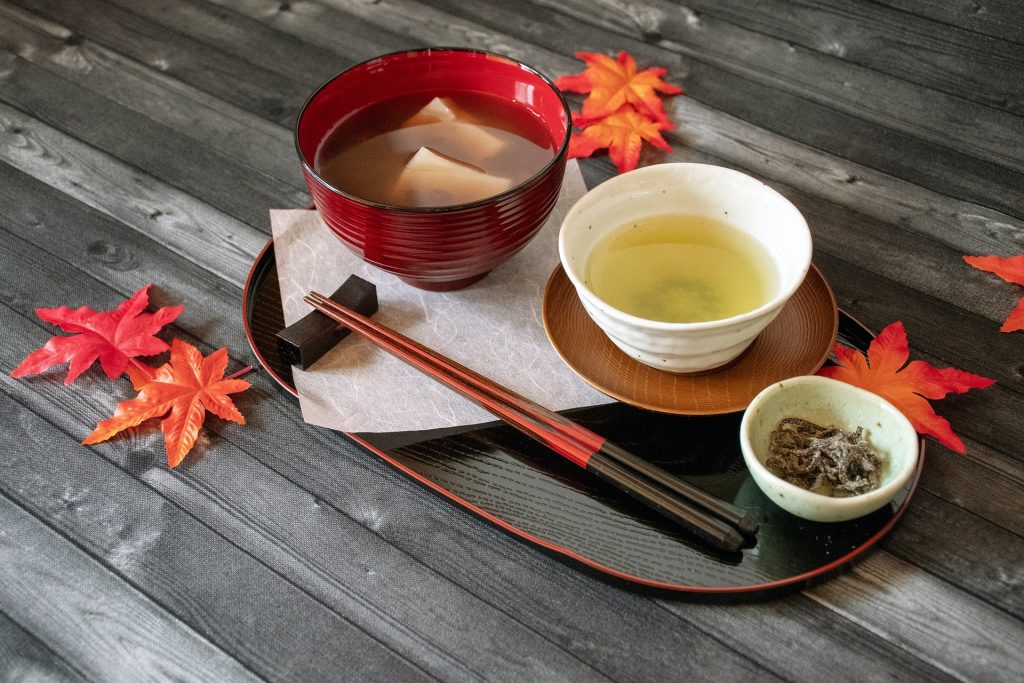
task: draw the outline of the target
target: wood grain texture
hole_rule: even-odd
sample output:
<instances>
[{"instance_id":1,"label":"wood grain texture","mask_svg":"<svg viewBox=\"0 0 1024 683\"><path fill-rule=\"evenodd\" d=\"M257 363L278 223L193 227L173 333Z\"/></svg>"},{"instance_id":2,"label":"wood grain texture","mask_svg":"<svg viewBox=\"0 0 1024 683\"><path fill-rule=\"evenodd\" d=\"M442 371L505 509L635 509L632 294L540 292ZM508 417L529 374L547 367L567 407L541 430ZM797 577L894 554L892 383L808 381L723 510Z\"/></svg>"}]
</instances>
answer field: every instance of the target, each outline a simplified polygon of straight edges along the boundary
<instances>
[{"instance_id":1,"label":"wood grain texture","mask_svg":"<svg viewBox=\"0 0 1024 683\"><path fill-rule=\"evenodd\" d=\"M316 454L337 450L341 442L327 434L318 448L310 449L310 444L295 444L285 437L296 430L301 423L292 405L272 407L277 394L264 392L259 403L266 405L266 412L249 415L250 425L259 432L249 434L240 432L231 435L248 449L266 457L265 432L272 431L282 438L274 446L286 448L269 459L269 464L280 469L282 457L287 457L288 451L300 451L303 455L346 483L340 496L327 494L321 486L314 486L309 494L300 494L298 502L318 518L326 506L330 521L345 521L350 528L361 530L355 538L333 525L322 532L322 537L335 539L325 546L312 528L294 527L281 534L285 538L308 538L304 545L315 553L326 547L338 554L317 560L317 571L288 571L293 581L308 580L310 573L318 590L324 590L322 574L338 576L338 565L356 560L352 573L371 588L380 601L380 574L406 576L423 560L411 559L434 553L415 552L404 558L402 552L390 551L372 536L393 526L400 530L407 529L410 514L423 522L423 510L408 509L409 503L400 497L392 503L386 491L394 485L403 485L409 493L419 489L385 469L385 474L396 480L386 487L376 481L382 466L363 471L367 463L355 461L356 471L341 466L332 459L326 460ZM488 577L474 574L474 578L484 583L470 595L454 601L450 594L460 595L461 589L442 580L432 600L422 595L413 606L420 619L428 619L419 628L419 635L406 644L421 658L437 657L438 649L426 647L429 640L438 637L437 633L465 638L463 617L457 609L463 601L475 594L498 608L495 616L509 612L514 620L520 618L512 607L520 601L521 589L496 599L486 588ZM722 647L693 629L680 629L673 617L664 615L667 621L661 630L677 634L657 647L658 656L641 663L632 663L631 670L646 670L654 679L658 678L657 662L677 661L676 667L699 667L705 671L717 671L722 675L745 677L761 670L744 661L738 662L719 658L717 665L714 652ZM559 657L564 661L565 655L555 650L552 658L544 655L543 641L533 642L536 637L528 634L533 630L540 630L569 652L581 648L587 653L600 642L612 639L620 621L594 625L581 615L572 617L574 622L571 628L559 628L553 632L546 623L530 623L526 632L517 637L527 649L521 656L522 666L539 667L538 671L552 673L566 668L557 664ZM159 465L163 458L159 435L151 433L148 437L132 438L112 444L118 465L131 471L161 473ZM79 418L73 436L79 438L89 431L91 423L112 410L116 397L107 395L103 387L92 385L78 394L77 400L88 407L89 413ZM227 472L236 471L241 480L233 484L210 482L201 486L205 489L229 487L238 490L237 495L250 497L229 504L229 509L260 507L259 498L251 499L253 466L241 463L238 468L228 468ZM19 399L57 421L67 414L62 399L65 390L58 384L43 383L38 388L47 393L49 404L23 394ZM342 572L343 579L328 583L333 601L351 610L352 590L358 590L358 584L348 572ZM430 540L435 531L450 525L451 509L431 497L427 500L435 510L425 528L434 530L416 538L417 543ZM39 280L20 283L22 288L31 289L50 279L73 280L69 275L74 272L66 266L55 271L33 266ZM407 614L402 618L386 618L379 610L370 612L369 621L379 629L391 624L394 629L411 618ZM458 549L440 547L436 550L457 567L470 548L460 542ZM474 663L470 671L485 672L491 666L511 671L520 668L520 664L503 659L499 662ZM600 666L614 669L625 662L626 651L609 650L607 656L602 656ZM620 608L619 619L632 623L638 629L642 623L651 623L638 606L633 617ZM7 328L38 327L29 321L30 312L26 307L19 318L7 318ZM394 585L393 604L404 610L408 588L404 581ZM13 294L12 300L24 302L28 294L12 282L5 282L4 287ZM356 543L366 551L373 561L350 557L349 543ZM287 481L275 476L265 486L268 491L290 488ZM466 676L449 665L440 672L447 677L461 679ZM424 589L440 581L429 574L415 583ZM101 295L104 286L96 279L88 288L96 299ZM250 529L231 532L251 544L254 532ZM594 675L591 665L567 678L588 678ZM502 633L515 634L520 628L513 621L499 629ZM545 595L546 599L564 600L565 592L563 588ZM367 501L364 494L369 487L380 489L379 497ZM473 533L476 523L466 516L463 522L465 533ZM453 576L460 582L466 579L449 568L438 576ZM209 469L219 478L225 470L212 461ZM470 604L468 608L481 619L485 619L480 606ZM279 541L266 544L272 553L280 554ZM4 366L13 366L17 359L12 351ZM495 567L507 564L508 557L502 560L489 560ZM331 507L341 510L345 517L329 514ZM196 510L197 498L189 496L189 507ZM286 419L286 424L273 425L275 417ZM524 616L533 622L537 616L527 610ZM282 520L292 519L292 512L280 514ZM449 643L447 651L456 652L462 650ZM166 495L173 498L184 494L167 491ZM314 479L322 482L325 473L321 471ZM442 630L435 631L450 620L450 625ZM472 554L479 557L483 551L475 549ZM501 650L502 656L509 651L507 647ZM76 286L81 290L83 284L80 280ZM490 648L484 647L481 652L488 653ZM389 558L397 567L389 566ZM536 593L536 585L528 588ZM581 633L589 634L581 641ZM0 252L0 262L6 256ZM275 564L284 561L277 557ZM212 438L219 438L214 430ZM298 476L304 478L300 468ZM265 516L270 510L259 513Z\"/></svg>"},{"instance_id":2,"label":"wood grain texture","mask_svg":"<svg viewBox=\"0 0 1024 683\"><path fill-rule=\"evenodd\" d=\"M710 64L769 86L868 120L1019 171L1024 167L1010 150L1019 146L1024 137L1018 116L983 106L803 47L792 42L767 36L661 0L629 4L627 14L615 3L558 3L553 6L585 21L639 40L645 37L668 52ZM639 26L635 16L644 18ZM992 136L982 141L979 136Z\"/></svg>"},{"instance_id":3,"label":"wood grain texture","mask_svg":"<svg viewBox=\"0 0 1024 683\"><path fill-rule=\"evenodd\" d=\"M304 201L305 193L288 187L231 161L222 154L190 142L187 138L162 125L98 96L18 57L10 61L11 68L3 74L2 101L36 117L53 126L134 165L155 170L160 178L252 225L262 222L266 206L282 202L296 204ZM134 131L131 139L122 134L124 130Z\"/></svg>"},{"instance_id":4,"label":"wood grain texture","mask_svg":"<svg viewBox=\"0 0 1024 683\"><path fill-rule=\"evenodd\" d=\"M298 107L308 94L304 86L290 82L282 75L257 68L216 48L200 43L174 31L169 31L138 16L97 0L84 0L70 4L55 0L20 0L10 3L55 24L71 28L75 38L86 38L111 48L153 69L183 81L279 123L287 125L293 120Z\"/></svg>"},{"instance_id":5,"label":"wood grain texture","mask_svg":"<svg viewBox=\"0 0 1024 683\"><path fill-rule=\"evenodd\" d=\"M1024 113L1024 45L987 37L953 26L939 26L915 14L867 6L847 0L781 2L773 0L752 5L731 0L716 2L689 0L688 5L693 9L777 38L883 72L932 89L1017 114Z\"/></svg>"},{"instance_id":6,"label":"wood grain texture","mask_svg":"<svg viewBox=\"0 0 1024 683\"><path fill-rule=\"evenodd\" d=\"M4 614L0 612L0 676L4 680L13 683L31 683L35 681L48 681L83 682L87 680L44 643Z\"/></svg>"},{"instance_id":7,"label":"wood grain texture","mask_svg":"<svg viewBox=\"0 0 1024 683\"><path fill-rule=\"evenodd\" d=\"M0 537L0 608L11 618L45 639L48 646L88 678L113 681L156 681L171 677L200 681L260 680L243 666L158 605L101 567L97 561L0 493L0 515L4 530ZM205 662L202 668L194 667L196 661Z\"/></svg>"},{"instance_id":8,"label":"wood grain texture","mask_svg":"<svg viewBox=\"0 0 1024 683\"><path fill-rule=\"evenodd\" d=\"M809 591L810 597L862 624L871 623L884 638L916 652L927 653L922 658L937 667L955 675L980 680L1013 681L1018 679L1024 657L1019 648L1024 628L1019 620L982 604L969 595L948 589L927 573L888 555L876 554L850 573ZM885 619L877 618L884 612Z\"/></svg>"},{"instance_id":9,"label":"wood grain texture","mask_svg":"<svg viewBox=\"0 0 1024 683\"><path fill-rule=\"evenodd\" d=\"M300 173L294 162L295 152L290 130L128 57L117 51L76 35L72 30L14 6L0 3L0 21L4 21L4 29L0 34L0 47L176 131L204 145L229 155L238 162L299 189L305 188Z\"/></svg>"},{"instance_id":10,"label":"wood grain texture","mask_svg":"<svg viewBox=\"0 0 1024 683\"><path fill-rule=\"evenodd\" d=\"M186 258L237 287L242 285L252 258L267 237L264 233L149 175L23 114L18 110L0 103L0 157L8 164L5 173L16 169L44 184L108 216L111 222L130 228ZM122 265L131 266L131 259Z\"/></svg>"},{"instance_id":11,"label":"wood grain texture","mask_svg":"<svg viewBox=\"0 0 1024 683\"><path fill-rule=\"evenodd\" d=\"M1024 21L1015 0L906 0L738 3L636 1L591 3L314 0L77 1L0 0L0 371L0 409L8 416L0 474L0 678L36 680L211 680L371 678L466 680L1009 680L1020 671L1024 462L1020 409L1024 388L1020 337L997 331L1018 290L962 265L961 254L1024 251L1024 169L1020 71ZM816 258L843 306L876 330L898 318L907 323L913 356L994 376L997 386L936 404L968 443L967 457L932 444L918 499L884 547L847 575L768 604L702 605L642 595L606 583L528 548L422 489L339 436L304 426L296 410L259 371L243 401L246 428L209 421L198 454L175 472L164 470L161 440L147 429L92 450L76 443L118 398L97 372L66 390L55 372L26 382L7 376L14 363L48 337L30 309L67 303L108 307L149 281L157 304L188 304L172 332L208 350L229 345L234 369L249 361L239 318L240 285L268 232L266 209L306 204L288 129L307 94L324 77L378 53L431 44L465 45L510 54L552 75L579 71L576 50L632 51L643 65L662 64L689 95L671 99L673 155L644 154L644 162L693 161L731 166L766 180L803 210L814 231ZM590 186L615 173L604 157L581 164ZM220 572L204 581L193 580L201 563ZM408 447L419 440L408 433L391 439Z\"/></svg>"},{"instance_id":12,"label":"wood grain texture","mask_svg":"<svg viewBox=\"0 0 1024 683\"><path fill-rule=\"evenodd\" d=\"M226 544L217 534L145 484L103 462L77 443L77 434L70 438L16 405L6 393L0 399L7 413L16 416L15 426L4 434L4 448L14 451L16 442L32 438L46 438L53 446L46 463L62 476L40 480L36 460L25 456L6 459L3 466L4 493L23 504L55 530L76 539L76 543L133 586L143 587L147 596L195 627L206 639L230 651L259 677L298 681L323 680L343 666L352 676L367 679L380 677L384 672L398 680L421 681L429 678L418 669L241 550ZM282 631L276 627L282 622L302 622Z\"/></svg>"},{"instance_id":13,"label":"wood grain texture","mask_svg":"<svg viewBox=\"0 0 1024 683\"><path fill-rule=\"evenodd\" d=\"M1010 197L1020 197L1020 183L1013 183L1019 173L1007 173L1005 168L953 150L940 140L933 143L832 107L828 101L817 101L777 88L755 78L700 59L700 55L686 56L649 43L643 31L647 15L638 9L634 18L628 13L633 4L623 4L623 11L616 13L613 6L605 11L611 26L627 26L611 40L606 29L557 10L560 5L549 3L522 10L532 16L533 21L516 21L521 12L508 7L495 17L497 11L461 10L489 23L477 26L471 36L486 35L488 31L510 31L523 40L569 56L576 50L585 49L612 52L628 48L642 63L666 65L686 87L688 97L668 100L674 106L710 107L716 114L727 113L745 122L846 159L959 198L967 198L990 207L997 194L995 187L1005 186L1007 201L1000 210L1020 213L1021 202ZM681 115L673 118L681 128L668 136L693 146L688 132L689 119ZM582 67L574 61L554 73L574 73ZM562 35L575 35L579 42L565 49ZM955 183L948 171L951 164L958 169ZM669 17L684 12L685 8L670 11ZM665 13L655 13L653 17L664 19ZM876 97L884 97L886 92L880 90ZM778 76L790 73L779 69ZM718 123L726 125L727 118Z\"/></svg>"},{"instance_id":14,"label":"wood grain texture","mask_svg":"<svg viewBox=\"0 0 1024 683\"><path fill-rule=\"evenodd\" d=\"M881 0L881 4L901 9L907 12L936 20L949 26L960 27L983 35L1000 37L1024 45L1024 28L1020 21L1019 4L1012 0Z\"/></svg>"}]
</instances>

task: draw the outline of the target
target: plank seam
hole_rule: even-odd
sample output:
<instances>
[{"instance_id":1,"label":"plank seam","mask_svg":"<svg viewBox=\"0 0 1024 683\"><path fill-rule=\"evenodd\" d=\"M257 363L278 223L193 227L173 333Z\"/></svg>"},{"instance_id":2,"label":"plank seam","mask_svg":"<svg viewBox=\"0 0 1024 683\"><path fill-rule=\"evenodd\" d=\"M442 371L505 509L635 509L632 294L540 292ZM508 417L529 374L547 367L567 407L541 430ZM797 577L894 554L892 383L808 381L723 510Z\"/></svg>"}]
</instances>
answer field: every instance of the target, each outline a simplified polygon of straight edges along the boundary
<instances>
[{"instance_id":1,"label":"plank seam","mask_svg":"<svg viewBox=\"0 0 1024 683\"><path fill-rule=\"evenodd\" d=\"M113 576L130 591L137 594L143 600L151 604L162 613L166 615L169 620L178 624L184 629L192 633L209 647L221 653L253 676L256 680L267 681L265 677L259 675L246 664L213 642L203 633L184 621L159 601L140 589L136 585L114 570L83 546L75 539L67 535L44 519L39 517L34 511L26 507L0 489L0 497L30 516L53 533L70 544L83 554L92 562ZM48 420L26 407L21 406L52 426L57 427ZM14 398L4 389L5 393Z\"/></svg>"},{"instance_id":2,"label":"plank seam","mask_svg":"<svg viewBox=\"0 0 1024 683\"><path fill-rule=\"evenodd\" d=\"M1001 40L1016 45L1024 45L1024 41L1017 41L999 36L993 35L985 32L949 22L938 18L932 17L901 7L894 7L878 0L865 0L868 2L913 16L972 33L990 39Z\"/></svg>"},{"instance_id":3,"label":"plank seam","mask_svg":"<svg viewBox=\"0 0 1024 683\"><path fill-rule=\"evenodd\" d=\"M63 655L52 649L49 643L43 640L40 635L23 623L19 622L15 617L4 610L0 609L0 614L37 640L40 644L53 659L58 661L78 676L84 681L92 681L96 683L104 683L87 675L71 662Z\"/></svg>"}]
</instances>

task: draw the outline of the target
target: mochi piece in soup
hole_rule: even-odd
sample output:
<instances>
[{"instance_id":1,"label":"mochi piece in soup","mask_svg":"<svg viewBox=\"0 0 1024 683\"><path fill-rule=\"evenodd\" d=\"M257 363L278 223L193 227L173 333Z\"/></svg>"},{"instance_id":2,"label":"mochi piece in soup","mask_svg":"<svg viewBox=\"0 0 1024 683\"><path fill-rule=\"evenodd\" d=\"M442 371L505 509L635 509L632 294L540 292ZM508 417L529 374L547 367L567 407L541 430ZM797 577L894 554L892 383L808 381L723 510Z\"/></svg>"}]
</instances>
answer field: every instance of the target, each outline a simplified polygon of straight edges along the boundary
<instances>
[{"instance_id":1,"label":"mochi piece in soup","mask_svg":"<svg viewBox=\"0 0 1024 683\"><path fill-rule=\"evenodd\" d=\"M482 199L503 192L512 186L511 179L493 176L474 166L441 154L427 147L421 147L405 165L395 184L392 200L396 204L420 207L442 206L466 203Z\"/></svg>"},{"instance_id":2,"label":"mochi piece in soup","mask_svg":"<svg viewBox=\"0 0 1024 683\"><path fill-rule=\"evenodd\" d=\"M415 114L404 122L400 128L404 128L427 124L454 121L457 119L456 108L449 98L443 97L434 97Z\"/></svg>"}]
</instances>

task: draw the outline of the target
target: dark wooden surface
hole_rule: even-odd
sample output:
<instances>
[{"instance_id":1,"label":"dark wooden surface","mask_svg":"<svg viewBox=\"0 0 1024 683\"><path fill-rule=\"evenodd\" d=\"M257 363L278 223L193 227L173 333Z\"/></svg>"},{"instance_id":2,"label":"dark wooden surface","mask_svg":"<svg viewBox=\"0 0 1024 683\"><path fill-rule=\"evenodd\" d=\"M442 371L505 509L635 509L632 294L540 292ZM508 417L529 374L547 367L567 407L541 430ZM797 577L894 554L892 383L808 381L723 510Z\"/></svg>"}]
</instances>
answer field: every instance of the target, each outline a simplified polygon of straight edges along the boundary
<instances>
[{"instance_id":1,"label":"dark wooden surface","mask_svg":"<svg viewBox=\"0 0 1024 683\"><path fill-rule=\"evenodd\" d=\"M1015 0L889 0L628 2L567 0L480 2L212 0L0 0L0 413L0 681L286 680L799 680L930 679L1019 680L1024 674L1024 335L997 332L1022 291L963 265L962 253L1024 253L1024 11ZM307 203L289 129L305 96L325 77L377 53L426 45L464 45L511 54L553 75L578 71L572 52L630 50L642 63L663 65L689 95L671 100L673 160L719 163L762 177L797 204L813 228L816 258L844 308L876 329L898 318L907 325L914 356L995 377L995 388L943 401L940 408L967 442L967 457L932 444L920 489L898 529L856 568L810 590L759 604L713 605L637 593L598 580L512 539L414 484L371 455L313 427L258 372L239 403L250 424L243 428L210 419L195 454L176 471L167 471L160 432L147 429L93 448L78 443L129 391L94 370L66 389L58 372L26 381L9 378L10 369L51 334L31 309L68 303L107 308L149 281L157 304L187 304L173 332L208 351L227 344L234 369L251 362L240 320L241 289L247 270L269 233L267 209ZM613 167L603 157L582 164L590 186L611 176Z\"/></svg>"}]
</instances>

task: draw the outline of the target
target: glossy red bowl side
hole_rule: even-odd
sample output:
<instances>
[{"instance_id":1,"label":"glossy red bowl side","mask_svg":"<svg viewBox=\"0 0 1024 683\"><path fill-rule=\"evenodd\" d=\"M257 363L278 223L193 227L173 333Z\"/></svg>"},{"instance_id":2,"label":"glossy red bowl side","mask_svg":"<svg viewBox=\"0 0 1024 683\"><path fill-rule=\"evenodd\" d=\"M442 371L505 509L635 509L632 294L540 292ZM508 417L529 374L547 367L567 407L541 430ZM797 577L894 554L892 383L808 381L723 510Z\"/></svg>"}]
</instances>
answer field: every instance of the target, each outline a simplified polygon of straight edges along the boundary
<instances>
[{"instance_id":1,"label":"glossy red bowl side","mask_svg":"<svg viewBox=\"0 0 1024 683\"><path fill-rule=\"evenodd\" d=\"M296 145L313 202L327 226L347 246L366 261L421 289L448 291L471 285L525 246L549 216L561 187L571 126L567 103L552 82L530 67L506 57L479 51L434 48L383 55L353 67L322 85L303 106L296 128ZM325 182L312 168L317 146L339 120L366 106L395 96L415 94L438 95L462 91L490 93L517 103L538 119L549 132L556 153L548 165L527 181L496 196L470 203L446 207L412 208L383 205L349 195Z\"/></svg>"}]
</instances>

